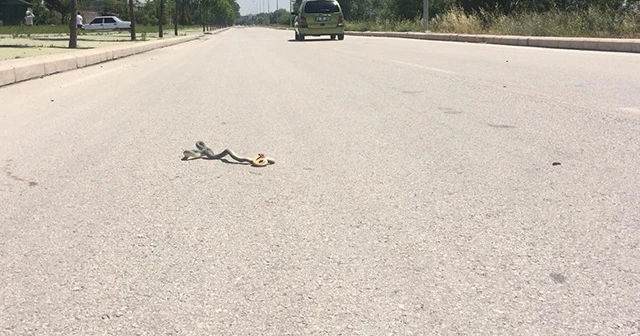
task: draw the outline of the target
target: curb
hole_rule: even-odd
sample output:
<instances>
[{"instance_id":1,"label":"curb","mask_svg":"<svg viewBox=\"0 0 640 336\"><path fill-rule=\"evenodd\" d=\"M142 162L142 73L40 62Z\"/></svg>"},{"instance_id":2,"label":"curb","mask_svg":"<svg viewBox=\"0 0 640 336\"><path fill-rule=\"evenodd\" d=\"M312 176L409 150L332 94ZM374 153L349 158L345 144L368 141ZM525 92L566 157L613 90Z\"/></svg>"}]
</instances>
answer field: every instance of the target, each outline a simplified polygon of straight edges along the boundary
<instances>
[{"instance_id":1,"label":"curb","mask_svg":"<svg viewBox=\"0 0 640 336\"><path fill-rule=\"evenodd\" d=\"M107 47L90 50L79 50L61 54L36 56L27 58L4 61L0 62L0 87L16 83L46 76L58 73L77 69L146 52L149 51L191 41L196 40L207 35L216 34L231 29L228 27L191 36L179 37L139 44L131 46L123 46Z\"/></svg>"},{"instance_id":2,"label":"curb","mask_svg":"<svg viewBox=\"0 0 640 336\"><path fill-rule=\"evenodd\" d=\"M378 37L418 39L426 40L456 42L479 43L516 46L522 46L593 51L625 52L630 53L640 53L640 39L598 38L551 37L531 36L499 35L452 34L448 33L393 32L369 32L346 31L344 35ZM271 28L279 30L292 30L292 28Z\"/></svg>"},{"instance_id":3,"label":"curb","mask_svg":"<svg viewBox=\"0 0 640 336\"><path fill-rule=\"evenodd\" d=\"M345 35L417 39L442 41L461 42L482 43L504 45L537 47L567 49L600 51L640 53L640 39L593 38L546 37L530 36L496 35L451 34L441 33L395 32L345 32Z\"/></svg>"}]
</instances>

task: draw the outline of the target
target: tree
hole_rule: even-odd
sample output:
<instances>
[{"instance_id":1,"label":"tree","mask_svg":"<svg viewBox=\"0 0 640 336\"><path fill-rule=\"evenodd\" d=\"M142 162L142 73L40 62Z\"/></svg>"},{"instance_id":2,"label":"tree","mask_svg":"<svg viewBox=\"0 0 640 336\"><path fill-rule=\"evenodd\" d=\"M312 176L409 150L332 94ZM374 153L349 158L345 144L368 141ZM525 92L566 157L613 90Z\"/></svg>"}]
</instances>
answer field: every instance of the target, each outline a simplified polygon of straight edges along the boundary
<instances>
[{"instance_id":1,"label":"tree","mask_svg":"<svg viewBox=\"0 0 640 336\"><path fill-rule=\"evenodd\" d=\"M134 41L136 40L135 23L134 3L134 0L129 0L129 17L131 24L130 26L131 40Z\"/></svg>"},{"instance_id":2,"label":"tree","mask_svg":"<svg viewBox=\"0 0 640 336\"><path fill-rule=\"evenodd\" d=\"M101 2L101 15L118 15L129 14L128 5L128 1L116 0L105 0ZM125 18L128 19L130 18Z\"/></svg>"},{"instance_id":3,"label":"tree","mask_svg":"<svg viewBox=\"0 0 640 336\"><path fill-rule=\"evenodd\" d=\"M47 8L56 12L61 15L61 24L64 24L67 17L71 10L70 0L44 0L44 3ZM72 12L72 18L75 17L75 12ZM76 20L73 20L74 25Z\"/></svg>"},{"instance_id":4,"label":"tree","mask_svg":"<svg viewBox=\"0 0 640 336\"><path fill-rule=\"evenodd\" d=\"M76 0L71 0L70 3L70 16L69 23L70 33L69 44L69 48L77 48L77 25L76 16L78 11L77 10L77 4Z\"/></svg>"},{"instance_id":5,"label":"tree","mask_svg":"<svg viewBox=\"0 0 640 336\"><path fill-rule=\"evenodd\" d=\"M159 37L162 38L163 36L163 30L164 12L164 0L160 0L160 10L158 22Z\"/></svg>"},{"instance_id":6,"label":"tree","mask_svg":"<svg viewBox=\"0 0 640 336\"><path fill-rule=\"evenodd\" d=\"M237 2L236 0L229 0L231 6L233 11L234 16L234 20L240 17L240 6Z\"/></svg>"},{"instance_id":7,"label":"tree","mask_svg":"<svg viewBox=\"0 0 640 336\"><path fill-rule=\"evenodd\" d=\"M272 15L272 19L271 21L277 23L275 24L287 25L290 23L289 22L291 15L289 11L284 9L277 9Z\"/></svg>"},{"instance_id":8,"label":"tree","mask_svg":"<svg viewBox=\"0 0 640 336\"><path fill-rule=\"evenodd\" d=\"M50 10L44 5L39 2L33 1L33 13L35 16L34 25L51 25L57 23L57 18L53 11ZM0 5L3 0L0 0Z\"/></svg>"},{"instance_id":9,"label":"tree","mask_svg":"<svg viewBox=\"0 0 640 336\"><path fill-rule=\"evenodd\" d=\"M422 16L423 8L423 0L390 0L387 9L389 14L391 18L396 19L415 19Z\"/></svg>"},{"instance_id":10,"label":"tree","mask_svg":"<svg viewBox=\"0 0 640 336\"><path fill-rule=\"evenodd\" d=\"M179 0L175 0L175 4L174 23L174 35L177 36L178 34L178 20L179 4Z\"/></svg>"}]
</instances>

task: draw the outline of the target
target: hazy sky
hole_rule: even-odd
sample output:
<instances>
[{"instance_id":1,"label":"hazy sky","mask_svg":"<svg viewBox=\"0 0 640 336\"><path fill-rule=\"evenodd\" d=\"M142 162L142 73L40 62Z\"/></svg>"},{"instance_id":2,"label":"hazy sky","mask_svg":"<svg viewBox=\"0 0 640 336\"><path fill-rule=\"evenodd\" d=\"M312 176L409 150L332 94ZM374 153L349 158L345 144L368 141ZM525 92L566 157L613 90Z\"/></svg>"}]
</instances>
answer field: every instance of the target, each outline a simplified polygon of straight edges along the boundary
<instances>
[{"instance_id":1,"label":"hazy sky","mask_svg":"<svg viewBox=\"0 0 640 336\"><path fill-rule=\"evenodd\" d=\"M283 8L289 10L289 0L237 0L237 2L240 6L240 11L241 15L252 14L256 14L260 12L267 12L267 8L271 12L275 11L276 7ZM264 9L261 8L264 7Z\"/></svg>"}]
</instances>

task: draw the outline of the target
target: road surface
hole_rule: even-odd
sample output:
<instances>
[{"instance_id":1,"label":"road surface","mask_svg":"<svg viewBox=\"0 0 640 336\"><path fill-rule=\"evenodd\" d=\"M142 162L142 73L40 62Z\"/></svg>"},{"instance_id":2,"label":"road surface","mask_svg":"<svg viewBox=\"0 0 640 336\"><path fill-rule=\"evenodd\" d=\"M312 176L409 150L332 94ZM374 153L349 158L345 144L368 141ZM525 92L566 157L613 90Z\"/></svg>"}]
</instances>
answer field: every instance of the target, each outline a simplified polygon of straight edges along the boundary
<instances>
[{"instance_id":1,"label":"road surface","mask_svg":"<svg viewBox=\"0 0 640 336\"><path fill-rule=\"evenodd\" d=\"M0 88L0 335L639 335L640 329L640 55L348 36L341 42L321 39L293 42L293 32L251 28L237 28L204 39L74 71ZM227 147L246 157L262 152L277 159L276 165L260 168L217 161L181 161L182 150L193 149L199 139L218 152Z\"/></svg>"}]
</instances>

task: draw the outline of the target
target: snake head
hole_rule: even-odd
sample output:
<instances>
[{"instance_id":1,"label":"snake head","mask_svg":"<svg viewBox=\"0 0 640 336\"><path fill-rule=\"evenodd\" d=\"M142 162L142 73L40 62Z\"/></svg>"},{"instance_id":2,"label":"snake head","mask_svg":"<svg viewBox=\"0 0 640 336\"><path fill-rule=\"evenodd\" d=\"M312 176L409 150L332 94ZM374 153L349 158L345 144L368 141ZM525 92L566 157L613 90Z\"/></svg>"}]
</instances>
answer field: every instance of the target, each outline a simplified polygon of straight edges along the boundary
<instances>
[{"instance_id":1,"label":"snake head","mask_svg":"<svg viewBox=\"0 0 640 336\"><path fill-rule=\"evenodd\" d=\"M203 141L197 141L196 144L196 148L201 151L207 148L207 147Z\"/></svg>"}]
</instances>

